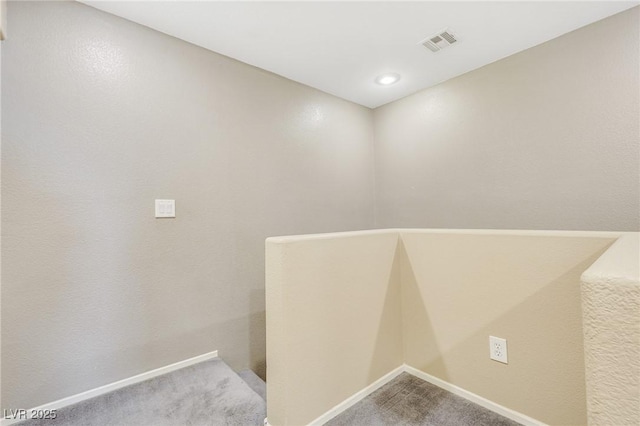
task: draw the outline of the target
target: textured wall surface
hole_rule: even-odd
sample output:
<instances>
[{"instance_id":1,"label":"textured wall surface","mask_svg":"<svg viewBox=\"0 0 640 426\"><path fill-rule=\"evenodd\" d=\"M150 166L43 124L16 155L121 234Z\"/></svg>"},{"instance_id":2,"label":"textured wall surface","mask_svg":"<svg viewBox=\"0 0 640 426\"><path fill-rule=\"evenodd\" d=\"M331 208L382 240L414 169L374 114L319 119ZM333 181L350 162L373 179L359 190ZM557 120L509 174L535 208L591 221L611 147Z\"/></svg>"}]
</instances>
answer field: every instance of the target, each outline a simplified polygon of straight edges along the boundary
<instances>
[{"instance_id":1,"label":"textured wall surface","mask_svg":"<svg viewBox=\"0 0 640 426\"><path fill-rule=\"evenodd\" d=\"M2 255L0 249L0 329L1 331L2 323L1 305L2 303L2 290L1 292L2 284ZM0 94L2 93L2 44L0 41ZM0 95L0 142L1 142L2 138L2 113L1 115L2 107L2 100ZM0 334L0 388L2 381L1 359L2 353L2 339ZM2 177L2 165L0 160L0 187L1 187ZM2 240L2 224L0 219L0 247ZM0 189L0 213L2 210L2 192ZM2 158L2 144L0 143L0 159ZM1 391L0 394L0 409L2 409L2 402Z\"/></svg>"},{"instance_id":2,"label":"textured wall surface","mask_svg":"<svg viewBox=\"0 0 640 426\"><path fill-rule=\"evenodd\" d=\"M636 231L640 229L640 75L640 45L639 22L640 6L553 40L375 110L377 227L478 228L507 229L546 229Z\"/></svg>"},{"instance_id":3,"label":"textured wall surface","mask_svg":"<svg viewBox=\"0 0 640 426\"><path fill-rule=\"evenodd\" d=\"M0 0L0 40L4 39L6 37L7 29L7 20L6 16L7 14L6 12L7 0Z\"/></svg>"},{"instance_id":4,"label":"textured wall surface","mask_svg":"<svg viewBox=\"0 0 640 426\"><path fill-rule=\"evenodd\" d=\"M269 424L278 425L306 425L333 407L402 364L401 294L399 264L395 256L398 243L398 233L391 231L364 231L360 232L309 236L270 238L266 244L267 259L266 272L267 305L268 413Z\"/></svg>"},{"instance_id":5,"label":"textured wall surface","mask_svg":"<svg viewBox=\"0 0 640 426\"><path fill-rule=\"evenodd\" d=\"M11 2L8 9L12 35L2 43L2 196L2 408L29 408L216 349L235 368L252 367L263 375L265 354L264 299L264 238L275 235L360 229L373 227L372 111L74 2ZM154 198L176 198L178 218L158 220L154 218Z\"/></svg>"},{"instance_id":6,"label":"textured wall surface","mask_svg":"<svg viewBox=\"0 0 640 426\"><path fill-rule=\"evenodd\" d=\"M405 362L411 366L502 405L548 424L557 425L580 425L586 423L583 340L580 292L580 276L613 242L617 235L599 233L525 232L506 232L448 231L401 231L406 257L402 257L403 336ZM508 366L489 359L488 341L490 335L508 339Z\"/></svg>"},{"instance_id":7,"label":"textured wall surface","mask_svg":"<svg viewBox=\"0 0 640 426\"><path fill-rule=\"evenodd\" d=\"M530 417L552 425L587 424L580 284L580 276L621 234L598 232L503 231L391 229L387 230L277 238L267 241L268 419L273 426L306 424L403 363ZM489 359L488 338L492 335L508 339L509 364L505 365Z\"/></svg>"},{"instance_id":8,"label":"textured wall surface","mask_svg":"<svg viewBox=\"0 0 640 426\"><path fill-rule=\"evenodd\" d=\"M582 296L588 419L590 425L637 425L640 419L640 234L624 235L582 275Z\"/></svg>"},{"instance_id":9,"label":"textured wall surface","mask_svg":"<svg viewBox=\"0 0 640 426\"><path fill-rule=\"evenodd\" d=\"M366 109L74 2L12 2L9 7L10 37L2 44L2 408L27 407L50 401L215 349L236 368L249 367L265 373L263 241L266 236L369 228L374 226L373 117L377 132L377 223L382 226L530 228L638 230L639 192L638 7L372 112ZM176 198L178 217L172 221L153 219L153 198Z\"/></svg>"}]
</instances>

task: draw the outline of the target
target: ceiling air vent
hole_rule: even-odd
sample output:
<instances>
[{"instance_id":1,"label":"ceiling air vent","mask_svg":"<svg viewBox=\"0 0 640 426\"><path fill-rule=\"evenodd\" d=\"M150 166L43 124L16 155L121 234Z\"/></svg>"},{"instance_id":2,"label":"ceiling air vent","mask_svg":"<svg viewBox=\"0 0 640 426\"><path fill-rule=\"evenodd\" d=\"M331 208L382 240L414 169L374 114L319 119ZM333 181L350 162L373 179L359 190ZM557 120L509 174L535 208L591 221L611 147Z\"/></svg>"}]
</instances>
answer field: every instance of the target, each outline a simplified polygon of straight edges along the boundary
<instances>
[{"instance_id":1,"label":"ceiling air vent","mask_svg":"<svg viewBox=\"0 0 640 426\"><path fill-rule=\"evenodd\" d=\"M436 34L429 37L421 42L421 44L429 49L434 52L441 50L457 42L457 38L450 29L446 29L441 31Z\"/></svg>"}]
</instances>

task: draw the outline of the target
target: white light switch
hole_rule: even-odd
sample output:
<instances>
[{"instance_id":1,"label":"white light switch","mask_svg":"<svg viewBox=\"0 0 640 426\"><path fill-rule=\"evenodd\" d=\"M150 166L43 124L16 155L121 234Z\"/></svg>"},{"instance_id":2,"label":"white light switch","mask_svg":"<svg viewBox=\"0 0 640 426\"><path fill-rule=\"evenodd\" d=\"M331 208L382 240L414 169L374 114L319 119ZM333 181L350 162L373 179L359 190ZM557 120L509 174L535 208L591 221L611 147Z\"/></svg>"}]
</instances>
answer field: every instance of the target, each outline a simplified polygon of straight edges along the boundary
<instances>
[{"instance_id":1,"label":"white light switch","mask_svg":"<svg viewBox=\"0 0 640 426\"><path fill-rule=\"evenodd\" d=\"M175 200L165 199L155 199L155 218L175 218Z\"/></svg>"}]
</instances>

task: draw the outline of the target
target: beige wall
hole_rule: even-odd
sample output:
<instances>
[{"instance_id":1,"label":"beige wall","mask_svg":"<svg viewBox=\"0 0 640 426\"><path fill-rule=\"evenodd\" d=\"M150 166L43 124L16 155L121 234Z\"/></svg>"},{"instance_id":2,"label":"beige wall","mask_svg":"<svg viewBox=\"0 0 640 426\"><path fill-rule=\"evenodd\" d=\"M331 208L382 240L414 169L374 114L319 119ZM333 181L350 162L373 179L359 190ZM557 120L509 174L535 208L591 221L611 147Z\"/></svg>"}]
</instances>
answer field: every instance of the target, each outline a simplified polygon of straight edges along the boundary
<instances>
[{"instance_id":1,"label":"beige wall","mask_svg":"<svg viewBox=\"0 0 640 426\"><path fill-rule=\"evenodd\" d=\"M622 237L582 275L582 302L588 423L592 425L637 425L640 418L640 234L634 233Z\"/></svg>"},{"instance_id":2,"label":"beige wall","mask_svg":"<svg viewBox=\"0 0 640 426\"><path fill-rule=\"evenodd\" d=\"M407 255L402 258L402 282L404 353L405 363L418 369L513 410L552 425L586 424L584 365L580 286L580 276L615 240L614 236L605 234L511 233L493 233L434 231L403 231L400 236ZM490 335L507 338L509 363L505 365L489 359L488 340Z\"/></svg>"},{"instance_id":3,"label":"beige wall","mask_svg":"<svg viewBox=\"0 0 640 426\"><path fill-rule=\"evenodd\" d=\"M639 7L632 9L387 105L375 110L377 227L611 230L636 231L640 229L640 95L640 48Z\"/></svg>"},{"instance_id":4,"label":"beige wall","mask_svg":"<svg viewBox=\"0 0 640 426\"><path fill-rule=\"evenodd\" d=\"M580 276L620 235L616 233L578 232L429 230L388 230L268 239L267 249L268 420L274 426L307 424L403 363L539 421L555 425L586 424L585 376L580 287ZM489 359L489 335L508 339L509 364L505 365Z\"/></svg>"},{"instance_id":5,"label":"beige wall","mask_svg":"<svg viewBox=\"0 0 640 426\"><path fill-rule=\"evenodd\" d=\"M371 111L74 2L12 2L9 7L11 37L3 43L2 80L2 256L2 408L30 407L215 349L236 368L250 367L265 372L263 239L271 235L361 229L374 227L373 128ZM377 223L381 226L399 226L594 229L638 229L638 8L624 13L376 110L377 152ZM153 198L176 198L178 217L174 220L153 219Z\"/></svg>"},{"instance_id":6,"label":"beige wall","mask_svg":"<svg viewBox=\"0 0 640 426\"><path fill-rule=\"evenodd\" d=\"M12 36L3 42L2 81L2 267L2 408L29 408L216 349L235 369L251 367L264 374L265 346L264 311L264 238L272 235L359 229L373 227L372 111L74 2L11 2L8 9ZM153 217L154 198L176 198L177 219L158 220Z\"/></svg>"},{"instance_id":7,"label":"beige wall","mask_svg":"<svg viewBox=\"0 0 640 426\"><path fill-rule=\"evenodd\" d=\"M0 0L0 40L3 40L6 36L7 29L6 8L7 4L7 0Z\"/></svg>"},{"instance_id":8,"label":"beige wall","mask_svg":"<svg viewBox=\"0 0 640 426\"><path fill-rule=\"evenodd\" d=\"M0 249L0 331L2 327L2 316L1 312L2 298L2 293L1 288L2 284L2 254ZM0 160L1 160L2 156L2 110L2 98L0 95ZM2 93L2 47L3 43L0 41L0 94ZM2 339L0 333L0 388L2 381ZM0 247L2 243L2 224L0 219ZM2 174L2 165L1 161L0 162L0 186L1 188ZM2 193L0 190L0 213L2 210ZM0 410L3 407L2 402L1 391L0 394Z\"/></svg>"},{"instance_id":9,"label":"beige wall","mask_svg":"<svg viewBox=\"0 0 640 426\"><path fill-rule=\"evenodd\" d=\"M398 240L397 232L371 231L369 232L268 239L266 245L267 260L266 269L267 304L268 418L271 425L298 425L307 424L323 413L402 364L401 303L399 265L396 255Z\"/></svg>"}]
</instances>

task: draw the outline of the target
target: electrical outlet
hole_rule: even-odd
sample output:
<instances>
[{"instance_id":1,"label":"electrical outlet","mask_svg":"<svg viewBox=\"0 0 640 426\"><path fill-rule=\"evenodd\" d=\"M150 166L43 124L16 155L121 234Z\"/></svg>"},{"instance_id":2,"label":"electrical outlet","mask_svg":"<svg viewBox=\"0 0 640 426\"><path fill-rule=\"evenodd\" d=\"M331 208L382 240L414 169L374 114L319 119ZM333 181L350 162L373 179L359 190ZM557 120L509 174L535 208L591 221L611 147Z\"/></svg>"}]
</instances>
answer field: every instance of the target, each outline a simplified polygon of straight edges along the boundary
<instances>
[{"instance_id":1,"label":"electrical outlet","mask_svg":"<svg viewBox=\"0 0 640 426\"><path fill-rule=\"evenodd\" d=\"M496 337L492 336L489 336L490 355L490 359L507 364L508 363L507 352L507 343L506 339Z\"/></svg>"}]
</instances>

